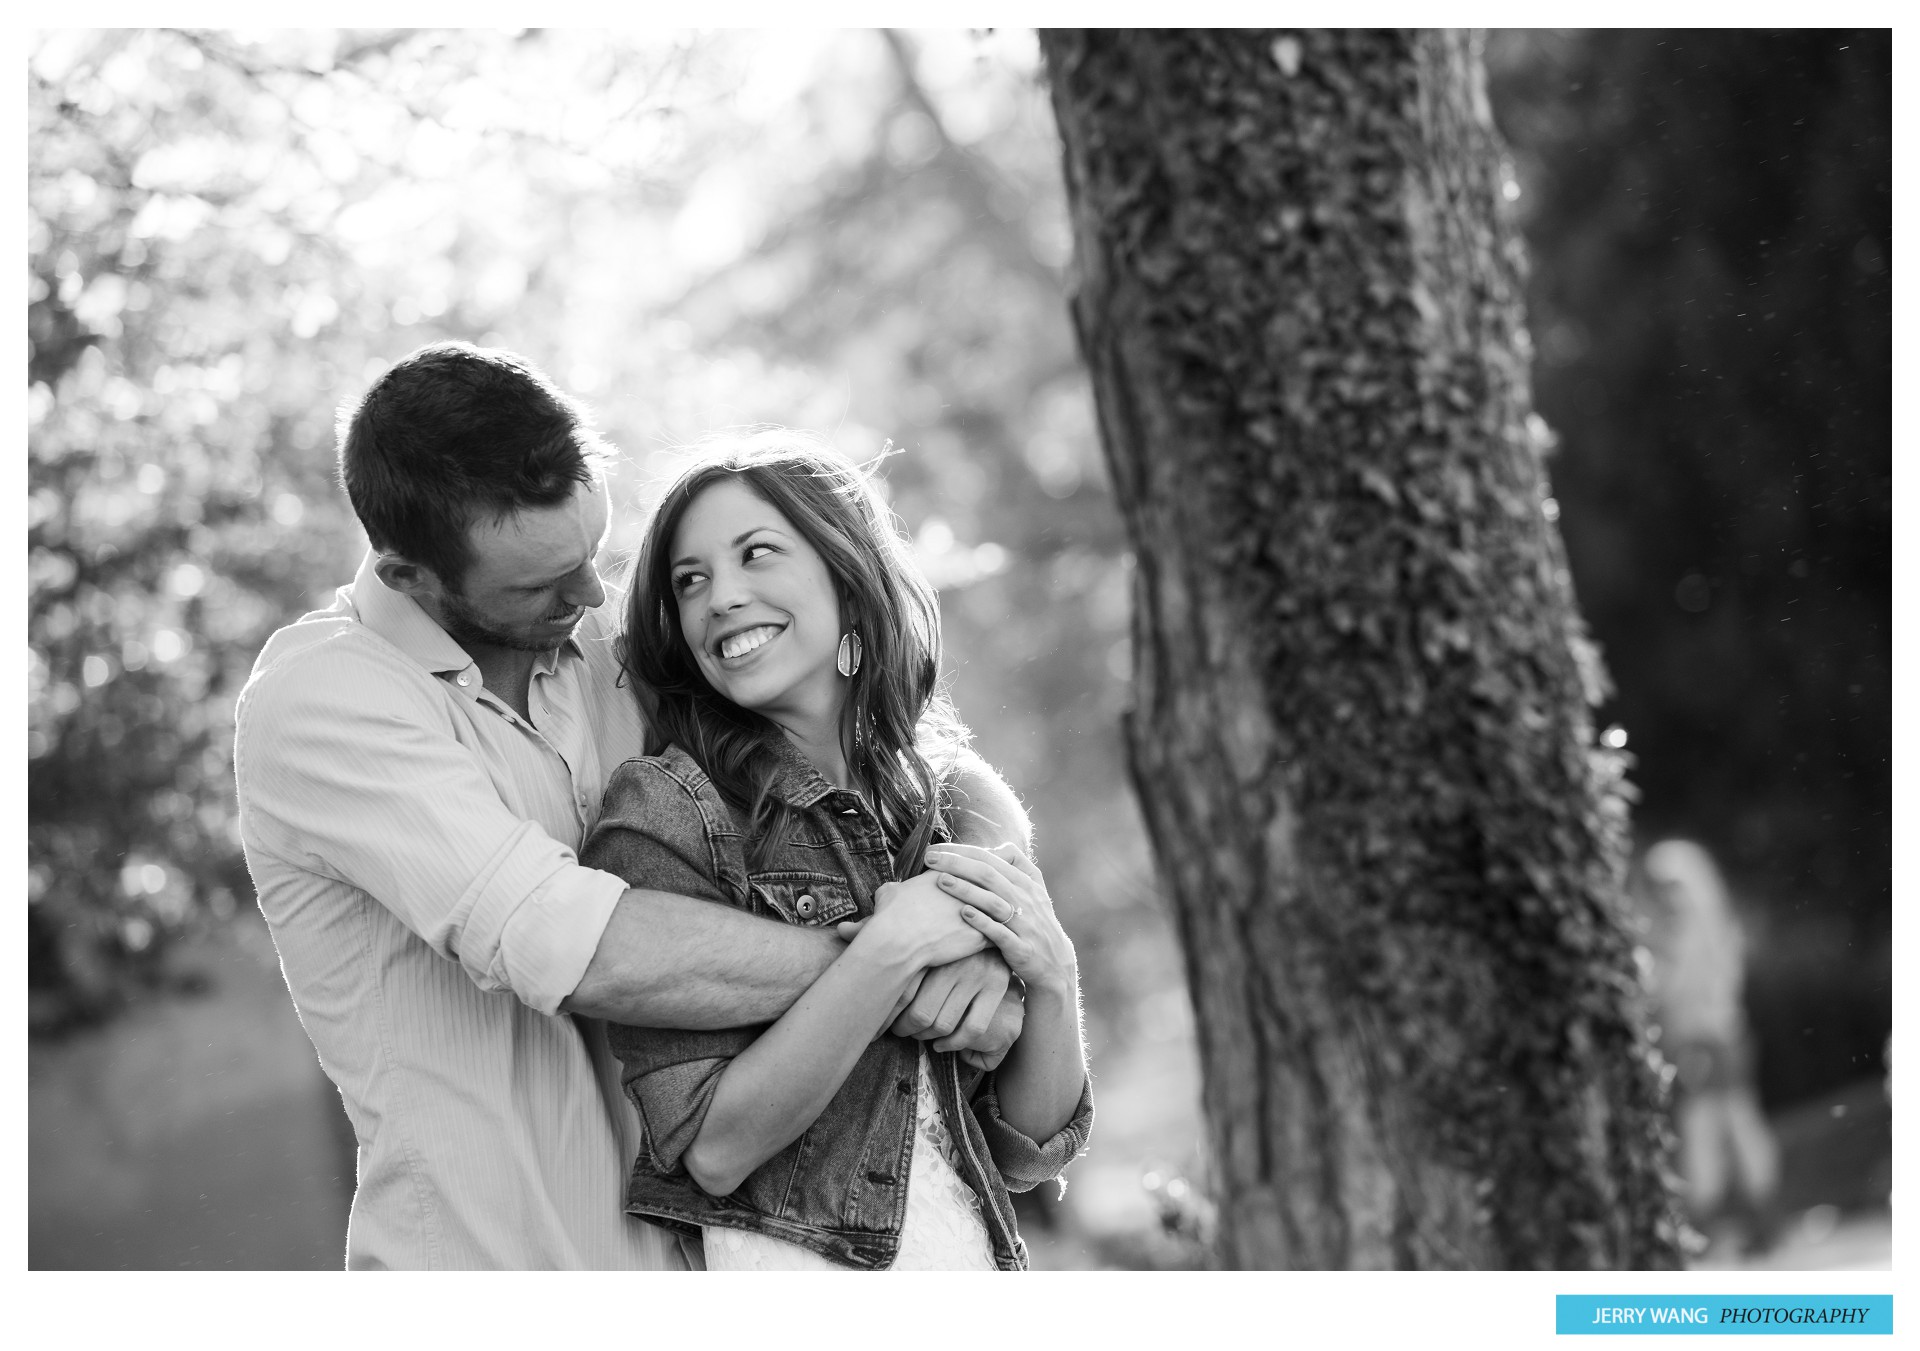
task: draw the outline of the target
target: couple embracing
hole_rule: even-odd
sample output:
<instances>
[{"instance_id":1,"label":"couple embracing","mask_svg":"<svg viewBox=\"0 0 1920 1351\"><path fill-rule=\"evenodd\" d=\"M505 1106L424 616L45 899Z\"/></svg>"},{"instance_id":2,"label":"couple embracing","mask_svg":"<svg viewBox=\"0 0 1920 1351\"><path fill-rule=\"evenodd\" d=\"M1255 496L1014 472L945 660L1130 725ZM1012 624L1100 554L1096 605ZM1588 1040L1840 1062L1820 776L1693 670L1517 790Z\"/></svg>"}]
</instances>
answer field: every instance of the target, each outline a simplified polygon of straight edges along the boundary
<instances>
[{"instance_id":1,"label":"couple embracing","mask_svg":"<svg viewBox=\"0 0 1920 1351\"><path fill-rule=\"evenodd\" d=\"M340 422L340 474L373 549L333 604L277 632L263 650L238 706L235 757L246 856L298 1013L355 1126L359 1167L346 1247L348 1267L1024 1269L1010 1193L1055 1177L1084 1148L1092 1114L1073 948L1024 849L1029 827L1016 799L976 755L941 684L938 602L866 473L809 436L773 431L710 450L681 473L653 513L624 597L611 597L595 565L611 517L601 444L577 406L520 357L444 343L415 352L381 376Z\"/></svg>"}]
</instances>

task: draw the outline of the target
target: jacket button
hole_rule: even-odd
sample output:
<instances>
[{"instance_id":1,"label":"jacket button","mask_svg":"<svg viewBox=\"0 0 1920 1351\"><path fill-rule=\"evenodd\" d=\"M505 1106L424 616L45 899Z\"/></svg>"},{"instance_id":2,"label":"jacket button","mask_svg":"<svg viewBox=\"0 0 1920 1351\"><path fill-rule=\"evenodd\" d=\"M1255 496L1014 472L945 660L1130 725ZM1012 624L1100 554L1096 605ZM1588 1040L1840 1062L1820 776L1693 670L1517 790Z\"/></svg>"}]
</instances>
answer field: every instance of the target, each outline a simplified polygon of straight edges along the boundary
<instances>
[{"instance_id":1,"label":"jacket button","mask_svg":"<svg viewBox=\"0 0 1920 1351\"><path fill-rule=\"evenodd\" d=\"M906 1079L897 1080L897 1090L904 1096L912 1096L915 1091L915 1084L910 1080Z\"/></svg>"},{"instance_id":2,"label":"jacket button","mask_svg":"<svg viewBox=\"0 0 1920 1351\"><path fill-rule=\"evenodd\" d=\"M866 1175L868 1180L877 1184L892 1185L896 1180L893 1175L874 1170L869 1170Z\"/></svg>"},{"instance_id":3,"label":"jacket button","mask_svg":"<svg viewBox=\"0 0 1920 1351\"><path fill-rule=\"evenodd\" d=\"M814 899L809 895L802 894L797 900L796 907L797 912L803 917L811 916L815 909Z\"/></svg>"}]
</instances>

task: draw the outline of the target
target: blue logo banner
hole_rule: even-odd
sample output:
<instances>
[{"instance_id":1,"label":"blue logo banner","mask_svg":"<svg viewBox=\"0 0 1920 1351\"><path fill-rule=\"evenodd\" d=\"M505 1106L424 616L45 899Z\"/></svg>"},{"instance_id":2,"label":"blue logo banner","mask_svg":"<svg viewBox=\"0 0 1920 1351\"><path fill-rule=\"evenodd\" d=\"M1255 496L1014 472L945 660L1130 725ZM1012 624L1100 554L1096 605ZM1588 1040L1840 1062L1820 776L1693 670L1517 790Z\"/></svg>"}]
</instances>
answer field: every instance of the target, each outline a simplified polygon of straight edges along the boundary
<instances>
[{"instance_id":1,"label":"blue logo banner","mask_svg":"<svg viewBox=\"0 0 1920 1351\"><path fill-rule=\"evenodd\" d=\"M1810 1333L1825 1334L1842 1333L1892 1335L1892 1295L1712 1295L1669 1294L1665 1295L1556 1295L1556 1333L1561 1335L1790 1334Z\"/></svg>"}]
</instances>

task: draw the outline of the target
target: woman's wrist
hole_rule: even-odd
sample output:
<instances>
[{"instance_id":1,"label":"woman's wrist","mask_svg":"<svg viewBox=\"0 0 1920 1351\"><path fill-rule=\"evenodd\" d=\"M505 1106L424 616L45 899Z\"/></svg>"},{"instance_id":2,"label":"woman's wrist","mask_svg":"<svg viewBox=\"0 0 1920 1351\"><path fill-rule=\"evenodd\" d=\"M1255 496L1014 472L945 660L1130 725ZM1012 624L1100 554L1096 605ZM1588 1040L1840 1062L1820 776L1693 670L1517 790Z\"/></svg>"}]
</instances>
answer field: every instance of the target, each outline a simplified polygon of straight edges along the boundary
<instances>
[{"instance_id":1,"label":"woman's wrist","mask_svg":"<svg viewBox=\"0 0 1920 1351\"><path fill-rule=\"evenodd\" d=\"M1029 1004L1036 997L1070 1005L1075 1001L1078 985L1076 964L1070 962L1062 966L1026 974L1021 977Z\"/></svg>"},{"instance_id":2,"label":"woman's wrist","mask_svg":"<svg viewBox=\"0 0 1920 1351\"><path fill-rule=\"evenodd\" d=\"M855 936L838 960L852 966L866 979L902 988L923 969L926 963L915 949L919 946L908 941L876 915Z\"/></svg>"}]
</instances>

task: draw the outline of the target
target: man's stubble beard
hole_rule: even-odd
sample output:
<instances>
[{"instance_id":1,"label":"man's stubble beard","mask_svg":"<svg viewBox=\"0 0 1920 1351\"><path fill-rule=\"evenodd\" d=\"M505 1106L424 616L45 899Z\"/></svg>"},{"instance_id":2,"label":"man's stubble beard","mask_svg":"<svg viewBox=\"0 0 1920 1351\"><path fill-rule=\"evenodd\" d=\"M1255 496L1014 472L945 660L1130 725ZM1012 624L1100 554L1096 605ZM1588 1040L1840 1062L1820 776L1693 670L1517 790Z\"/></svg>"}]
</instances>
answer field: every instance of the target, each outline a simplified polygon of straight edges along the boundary
<instances>
[{"instance_id":1,"label":"man's stubble beard","mask_svg":"<svg viewBox=\"0 0 1920 1351\"><path fill-rule=\"evenodd\" d=\"M495 628L486 623L466 600L458 594L443 592L441 596L441 622L444 629L455 642L468 649L478 646L538 653L553 651L560 647L570 635L572 630L551 639L537 639ZM581 606L575 620L584 616L585 608Z\"/></svg>"}]
</instances>

